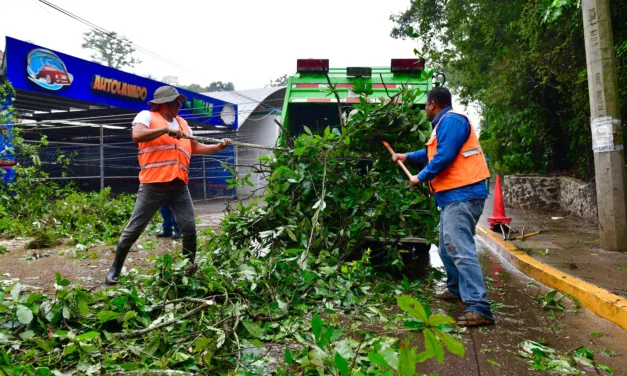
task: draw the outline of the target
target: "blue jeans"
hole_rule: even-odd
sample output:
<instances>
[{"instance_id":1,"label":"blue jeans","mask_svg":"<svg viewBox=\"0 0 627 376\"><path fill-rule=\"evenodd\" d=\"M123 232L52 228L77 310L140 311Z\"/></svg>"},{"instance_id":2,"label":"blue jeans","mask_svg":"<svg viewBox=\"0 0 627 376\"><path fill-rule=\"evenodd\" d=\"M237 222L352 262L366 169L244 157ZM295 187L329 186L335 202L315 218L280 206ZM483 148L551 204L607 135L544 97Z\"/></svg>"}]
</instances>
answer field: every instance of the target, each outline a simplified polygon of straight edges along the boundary
<instances>
[{"instance_id":1,"label":"blue jeans","mask_svg":"<svg viewBox=\"0 0 627 376\"><path fill-rule=\"evenodd\" d=\"M177 225L176 221L172 212L167 204L163 204L160 208L160 211L163 218L163 233L166 235L172 235L173 231L178 234L180 231Z\"/></svg>"},{"instance_id":2,"label":"blue jeans","mask_svg":"<svg viewBox=\"0 0 627 376\"><path fill-rule=\"evenodd\" d=\"M450 293L464 302L466 306L466 311L472 311L493 320L490 304L487 300L486 288L481 269L477 257L476 247L474 239L476 225L483 211L485 199L473 199L466 201L458 201L445 206L441 211L439 253L447 275L447 286Z\"/></svg>"}]
</instances>

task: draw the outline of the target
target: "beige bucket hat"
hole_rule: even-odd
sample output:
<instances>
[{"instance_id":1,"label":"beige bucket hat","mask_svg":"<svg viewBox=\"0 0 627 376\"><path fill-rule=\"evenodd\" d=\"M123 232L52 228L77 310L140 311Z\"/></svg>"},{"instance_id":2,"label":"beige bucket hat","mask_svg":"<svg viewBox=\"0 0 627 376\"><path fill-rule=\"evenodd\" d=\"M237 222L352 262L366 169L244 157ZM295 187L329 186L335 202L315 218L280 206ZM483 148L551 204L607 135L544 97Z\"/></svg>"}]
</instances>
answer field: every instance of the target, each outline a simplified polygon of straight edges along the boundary
<instances>
[{"instance_id":1,"label":"beige bucket hat","mask_svg":"<svg viewBox=\"0 0 627 376\"><path fill-rule=\"evenodd\" d=\"M187 100L186 96L179 93L177 89L171 86L162 86L155 90L153 99L147 103L152 107L156 107L160 104L172 102L173 101L182 99L183 101Z\"/></svg>"}]
</instances>

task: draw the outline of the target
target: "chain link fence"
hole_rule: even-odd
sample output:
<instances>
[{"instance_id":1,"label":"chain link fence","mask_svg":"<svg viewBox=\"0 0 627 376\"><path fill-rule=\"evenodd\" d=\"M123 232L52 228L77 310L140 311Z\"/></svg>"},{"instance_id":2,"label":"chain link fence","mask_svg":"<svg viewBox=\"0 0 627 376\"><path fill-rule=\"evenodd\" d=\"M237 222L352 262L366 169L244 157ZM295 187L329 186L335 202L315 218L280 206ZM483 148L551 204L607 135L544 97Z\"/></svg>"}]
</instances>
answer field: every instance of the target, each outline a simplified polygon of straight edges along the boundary
<instances>
[{"instance_id":1,"label":"chain link fence","mask_svg":"<svg viewBox=\"0 0 627 376\"><path fill-rule=\"evenodd\" d=\"M129 129L112 129L106 126L68 129L59 126L52 129L25 130L23 134L26 142L39 145L39 154L42 170L49 175L49 179L63 183L72 182L82 190L92 191L110 187L112 194L127 193L136 193L139 186L139 174L140 170L137 157L138 145L131 141L131 133ZM196 155L192 156L189 174L189 187L192 199L199 200L220 197L235 197L235 189L229 189L226 180L232 178L231 173L222 164L236 164L235 147L230 147L222 151L204 156ZM15 162L25 166L33 165L33 161L26 156L18 154ZM232 134L211 135L216 138L232 137ZM41 137L46 136L47 142L42 144Z\"/></svg>"}]
</instances>

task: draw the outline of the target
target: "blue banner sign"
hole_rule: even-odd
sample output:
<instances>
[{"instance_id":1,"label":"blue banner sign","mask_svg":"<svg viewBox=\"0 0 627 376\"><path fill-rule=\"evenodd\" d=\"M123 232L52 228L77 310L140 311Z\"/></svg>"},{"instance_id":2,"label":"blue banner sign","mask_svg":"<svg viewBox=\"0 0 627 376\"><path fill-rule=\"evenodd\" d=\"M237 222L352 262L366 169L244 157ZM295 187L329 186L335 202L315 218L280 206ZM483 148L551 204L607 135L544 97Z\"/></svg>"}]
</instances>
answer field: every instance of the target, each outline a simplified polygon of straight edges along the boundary
<instances>
[{"instance_id":1,"label":"blue banner sign","mask_svg":"<svg viewBox=\"0 0 627 376\"><path fill-rule=\"evenodd\" d=\"M166 84L95 63L15 39L7 36L5 57L7 78L16 89L55 95L59 97L83 101L98 105L103 105L139 111L148 109L147 103L153 96L155 89ZM185 118L201 123L237 128L237 105L177 87L179 92L187 97L180 115ZM220 115L224 108L229 114L235 113L235 121L230 125L223 122Z\"/></svg>"}]
</instances>

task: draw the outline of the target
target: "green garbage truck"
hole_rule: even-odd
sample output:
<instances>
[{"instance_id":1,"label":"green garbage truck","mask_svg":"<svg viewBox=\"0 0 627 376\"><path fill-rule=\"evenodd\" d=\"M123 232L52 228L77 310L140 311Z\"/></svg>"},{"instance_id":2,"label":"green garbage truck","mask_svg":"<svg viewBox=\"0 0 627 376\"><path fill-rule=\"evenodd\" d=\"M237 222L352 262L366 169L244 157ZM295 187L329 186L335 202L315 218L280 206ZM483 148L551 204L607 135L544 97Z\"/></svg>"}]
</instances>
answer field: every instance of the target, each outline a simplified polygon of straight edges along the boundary
<instances>
[{"instance_id":1,"label":"green garbage truck","mask_svg":"<svg viewBox=\"0 0 627 376\"><path fill-rule=\"evenodd\" d=\"M386 67L347 67L335 68L329 67L329 59L298 59L297 64L297 72L288 79L287 88L283 106L282 121L283 128L280 139L279 144L285 146L286 138L301 135L304 131L304 126L308 127L314 132L323 132L327 125L340 123L338 108L338 97L344 109L350 109L350 105L359 102L358 96L354 91L355 85L367 85L373 89L367 100L372 102L392 97L405 85L411 88L420 88L425 94L416 98L416 103L424 108L426 100L426 92L436 85L444 84L444 74L435 75L425 68L425 59L412 59L391 59L390 65ZM329 81L334 85L337 96L329 90Z\"/></svg>"},{"instance_id":2,"label":"green garbage truck","mask_svg":"<svg viewBox=\"0 0 627 376\"><path fill-rule=\"evenodd\" d=\"M425 60L412 58L410 59L391 59L390 65L386 67L345 67L335 68L329 67L329 59L298 59L297 64L297 72L288 79L281 119L282 129L278 144L285 147L289 138L295 137L305 132L305 125L314 133L323 133L326 127L340 124L338 99L343 112L351 109L351 104L359 103L360 99L355 90L366 86L371 92L365 99L369 102L392 100L404 85L410 88L419 88L423 94L416 97L415 104L424 108L426 103L426 92L434 86L444 85L445 78L443 74L436 74L425 68ZM414 237L398 239L369 239L367 247L380 248L387 244L395 243L410 251L404 259L405 264L423 264L429 260L428 254L429 246L425 239ZM330 90L331 84L335 90Z\"/></svg>"}]
</instances>

